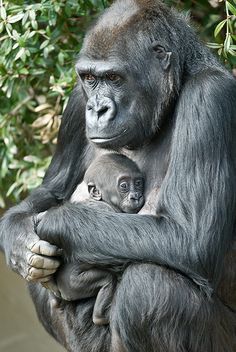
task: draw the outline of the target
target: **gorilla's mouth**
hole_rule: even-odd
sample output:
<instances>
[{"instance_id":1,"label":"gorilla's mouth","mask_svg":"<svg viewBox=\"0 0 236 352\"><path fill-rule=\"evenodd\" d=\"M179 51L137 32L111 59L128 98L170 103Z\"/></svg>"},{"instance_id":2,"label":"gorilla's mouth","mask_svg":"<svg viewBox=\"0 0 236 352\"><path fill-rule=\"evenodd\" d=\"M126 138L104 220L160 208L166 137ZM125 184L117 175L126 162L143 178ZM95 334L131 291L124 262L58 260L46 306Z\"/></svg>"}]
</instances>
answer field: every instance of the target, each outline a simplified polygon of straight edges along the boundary
<instances>
[{"instance_id":1,"label":"gorilla's mouth","mask_svg":"<svg viewBox=\"0 0 236 352\"><path fill-rule=\"evenodd\" d=\"M94 143L99 144L110 142L111 142L119 138L120 136L120 134L112 137L107 138L109 137L105 138L99 137L93 137L89 139Z\"/></svg>"},{"instance_id":2,"label":"gorilla's mouth","mask_svg":"<svg viewBox=\"0 0 236 352\"><path fill-rule=\"evenodd\" d=\"M89 138L93 143L103 145L101 144L105 144L116 141L116 140L120 140L122 138L126 135L128 130L126 128L125 130L117 134L110 137L106 136L90 136Z\"/></svg>"}]
</instances>

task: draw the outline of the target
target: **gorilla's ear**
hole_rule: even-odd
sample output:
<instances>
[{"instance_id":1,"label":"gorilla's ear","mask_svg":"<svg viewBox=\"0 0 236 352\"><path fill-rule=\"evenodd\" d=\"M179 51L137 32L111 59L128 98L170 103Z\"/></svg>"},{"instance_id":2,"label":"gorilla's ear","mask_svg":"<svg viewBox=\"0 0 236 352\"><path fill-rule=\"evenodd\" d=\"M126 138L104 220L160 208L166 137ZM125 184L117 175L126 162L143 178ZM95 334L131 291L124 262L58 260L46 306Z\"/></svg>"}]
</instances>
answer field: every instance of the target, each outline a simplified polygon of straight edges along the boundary
<instances>
[{"instance_id":1,"label":"gorilla's ear","mask_svg":"<svg viewBox=\"0 0 236 352\"><path fill-rule=\"evenodd\" d=\"M95 200L97 201L101 201L102 199L102 193L97 189L95 184L93 182L89 182L88 185L88 191L90 195L90 198Z\"/></svg>"},{"instance_id":2,"label":"gorilla's ear","mask_svg":"<svg viewBox=\"0 0 236 352\"><path fill-rule=\"evenodd\" d=\"M157 59L158 58L163 69L166 70L169 68L171 59L172 52L166 51L166 49L161 45L157 42L153 42L155 43L152 43L152 48L156 54Z\"/></svg>"}]
</instances>

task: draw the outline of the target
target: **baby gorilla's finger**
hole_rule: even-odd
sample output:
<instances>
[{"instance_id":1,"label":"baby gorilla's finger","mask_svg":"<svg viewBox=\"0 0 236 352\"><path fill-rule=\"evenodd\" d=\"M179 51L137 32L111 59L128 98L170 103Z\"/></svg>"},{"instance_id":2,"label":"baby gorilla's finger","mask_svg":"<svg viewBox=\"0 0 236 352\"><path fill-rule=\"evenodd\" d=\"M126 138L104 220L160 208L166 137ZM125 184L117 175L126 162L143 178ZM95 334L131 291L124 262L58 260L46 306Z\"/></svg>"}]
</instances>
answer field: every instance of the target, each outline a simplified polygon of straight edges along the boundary
<instances>
[{"instance_id":1,"label":"baby gorilla's finger","mask_svg":"<svg viewBox=\"0 0 236 352\"><path fill-rule=\"evenodd\" d=\"M29 268L27 277L26 278L27 281L35 281L40 282L43 280L40 280L55 273L56 269L49 270L45 269L37 269L32 267L30 268Z\"/></svg>"},{"instance_id":2,"label":"baby gorilla's finger","mask_svg":"<svg viewBox=\"0 0 236 352\"><path fill-rule=\"evenodd\" d=\"M28 249L32 250L31 251L31 252L42 255L51 256L60 256L62 253L62 249L59 249L57 246L53 245L52 245L46 241L40 240L39 240L35 243L30 243L32 244L28 245Z\"/></svg>"},{"instance_id":3,"label":"baby gorilla's finger","mask_svg":"<svg viewBox=\"0 0 236 352\"><path fill-rule=\"evenodd\" d=\"M27 263L32 267L39 269L48 269L46 270L57 269L60 265L60 261L57 259L53 259L36 254L30 253L29 253L27 257Z\"/></svg>"}]
</instances>

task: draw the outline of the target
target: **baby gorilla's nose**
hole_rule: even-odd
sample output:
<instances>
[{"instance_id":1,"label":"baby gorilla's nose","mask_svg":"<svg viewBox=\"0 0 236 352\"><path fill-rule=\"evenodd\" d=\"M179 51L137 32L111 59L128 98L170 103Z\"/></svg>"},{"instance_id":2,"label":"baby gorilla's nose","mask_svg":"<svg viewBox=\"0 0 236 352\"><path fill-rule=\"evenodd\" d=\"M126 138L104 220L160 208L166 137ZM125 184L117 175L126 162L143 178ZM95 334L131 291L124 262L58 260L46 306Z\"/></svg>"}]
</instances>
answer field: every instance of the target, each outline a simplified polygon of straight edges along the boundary
<instances>
[{"instance_id":1,"label":"baby gorilla's nose","mask_svg":"<svg viewBox=\"0 0 236 352\"><path fill-rule=\"evenodd\" d=\"M139 200L141 196L139 192L130 192L129 196L129 200L134 201L138 201Z\"/></svg>"}]
</instances>

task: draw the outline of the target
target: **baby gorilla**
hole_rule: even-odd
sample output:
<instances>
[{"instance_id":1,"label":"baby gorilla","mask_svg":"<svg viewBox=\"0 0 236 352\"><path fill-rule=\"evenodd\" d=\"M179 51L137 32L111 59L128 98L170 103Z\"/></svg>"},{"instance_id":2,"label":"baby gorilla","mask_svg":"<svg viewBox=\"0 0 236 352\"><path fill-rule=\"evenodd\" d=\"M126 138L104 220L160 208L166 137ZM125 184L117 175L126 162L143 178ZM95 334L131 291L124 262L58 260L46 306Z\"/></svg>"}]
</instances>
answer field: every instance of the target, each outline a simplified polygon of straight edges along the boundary
<instances>
[{"instance_id":1,"label":"baby gorilla","mask_svg":"<svg viewBox=\"0 0 236 352\"><path fill-rule=\"evenodd\" d=\"M131 160L123 155L111 153L100 156L92 163L85 174L84 178L89 194L89 199L82 201L87 205L96 207L101 210L130 213L137 213L142 207L144 203L144 178L136 164ZM104 325L109 323L109 310L112 301L117 280L117 273L92 267L91 265L82 263L70 263L59 269L56 278L57 287L62 298L70 301L92 297L97 295L93 311L93 322L98 325Z\"/></svg>"},{"instance_id":2,"label":"baby gorilla","mask_svg":"<svg viewBox=\"0 0 236 352\"><path fill-rule=\"evenodd\" d=\"M87 185L91 200L102 201L110 205L114 211L118 212L133 213L137 213L142 207L144 203L144 178L137 166L132 160L123 155L111 153L113 154L109 154L103 155L96 159L90 166L85 174L84 180Z\"/></svg>"}]
</instances>

